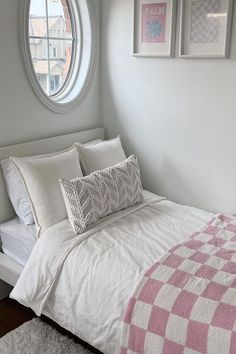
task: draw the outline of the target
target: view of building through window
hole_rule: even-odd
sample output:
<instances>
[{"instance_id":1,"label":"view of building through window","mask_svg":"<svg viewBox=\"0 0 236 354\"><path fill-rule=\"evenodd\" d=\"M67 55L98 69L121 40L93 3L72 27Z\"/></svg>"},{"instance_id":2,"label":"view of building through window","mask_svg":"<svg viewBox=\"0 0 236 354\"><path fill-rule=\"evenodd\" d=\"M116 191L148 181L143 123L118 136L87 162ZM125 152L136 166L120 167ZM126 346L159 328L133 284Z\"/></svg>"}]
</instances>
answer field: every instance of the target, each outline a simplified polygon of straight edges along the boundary
<instances>
[{"instance_id":1,"label":"view of building through window","mask_svg":"<svg viewBox=\"0 0 236 354\"><path fill-rule=\"evenodd\" d=\"M31 55L34 68L37 79L44 92L49 96L55 95L60 91L68 76L69 71L72 59L73 45L75 42L74 34L72 28L72 23L68 4L68 0L31 0L29 18L29 39Z\"/></svg>"}]
</instances>

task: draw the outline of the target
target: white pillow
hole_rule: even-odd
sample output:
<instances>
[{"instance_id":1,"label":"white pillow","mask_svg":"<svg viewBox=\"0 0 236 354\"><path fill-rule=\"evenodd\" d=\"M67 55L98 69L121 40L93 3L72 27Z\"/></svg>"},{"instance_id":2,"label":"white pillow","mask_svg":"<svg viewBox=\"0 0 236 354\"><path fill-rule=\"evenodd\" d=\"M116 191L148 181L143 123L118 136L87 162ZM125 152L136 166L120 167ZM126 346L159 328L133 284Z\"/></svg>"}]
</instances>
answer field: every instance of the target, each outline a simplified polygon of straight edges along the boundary
<instances>
[{"instance_id":1,"label":"white pillow","mask_svg":"<svg viewBox=\"0 0 236 354\"><path fill-rule=\"evenodd\" d=\"M80 152L80 156L84 171L89 174L97 170L101 170L108 167L112 166L126 159L124 151L121 144L120 137L117 137L110 140L103 141L94 145L84 146L78 143L78 147Z\"/></svg>"},{"instance_id":2,"label":"white pillow","mask_svg":"<svg viewBox=\"0 0 236 354\"><path fill-rule=\"evenodd\" d=\"M1 160L1 166L6 185L8 195L10 199L14 209L16 213L22 222L26 225L33 224L34 220L31 206L26 190L25 185L15 165L9 159Z\"/></svg>"},{"instance_id":3,"label":"white pillow","mask_svg":"<svg viewBox=\"0 0 236 354\"><path fill-rule=\"evenodd\" d=\"M17 215L24 224L27 225L35 223L32 210L31 205L26 188L24 182L15 165L10 159L5 159L0 162L7 189L7 192L12 204L15 211ZM24 157L22 159L36 158L49 156L52 154L46 154L44 155L39 155ZM83 145L88 145L95 144L101 141L101 139L97 139L89 142Z\"/></svg>"},{"instance_id":4,"label":"white pillow","mask_svg":"<svg viewBox=\"0 0 236 354\"><path fill-rule=\"evenodd\" d=\"M31 204L35 221L39 229L39 235L48 228L66 218L67 215L58 179L61 178L70 179L82 175L79 159L78 151L75 145L66 150L47 156L37 157L24 159L15 157L10 159L17 167L25 183Z\"/></svg>"}]
</instances>

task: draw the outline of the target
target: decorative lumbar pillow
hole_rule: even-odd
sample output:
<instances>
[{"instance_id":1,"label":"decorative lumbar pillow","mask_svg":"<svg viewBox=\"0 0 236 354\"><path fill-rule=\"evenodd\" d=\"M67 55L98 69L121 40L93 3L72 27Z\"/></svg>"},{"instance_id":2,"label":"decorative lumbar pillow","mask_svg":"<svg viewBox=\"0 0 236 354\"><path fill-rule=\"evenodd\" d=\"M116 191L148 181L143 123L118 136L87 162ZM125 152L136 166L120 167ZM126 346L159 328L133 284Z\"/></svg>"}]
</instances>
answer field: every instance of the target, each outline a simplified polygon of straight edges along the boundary
<instances>
[{"instance_id":1,"label":"decorative lumbar pillow","mask_svg":"<svg viewBox=\"0 0 236 354\"><path fill-rule=\"evenodd\" d=\"M85 230L87 226L95 222L105 216L143 201L142 186L140 178L140 172L136 155L131 155L129 158L120 163L102 170L94 172L87 176L70 180L61 179L59 180L66 207L69 220L75 233L81 233Z\"/></svg>"},{"instance_id":2,"label":"decorative lumbar pillow","mask_svg":"<svg viewBox=\"0 0 236 354\"><path fill-rule=\"evenodd\" d=\"M17 168L24 181L31 204L35 221L39 229L39 235L48 228L66 218L67 214L61 192L60 185L58 181L59 178L71 179L82 175L79 159L78 151L75 145L68 149L48 156L42 156L38 158L27 159L15 157L11 159Z\"/></svg>"},{"instance_id":3,"label":"decorative lumbar pillow","mask_svg":"<svg viewBox=\"0 0 236 354\"><path fill-rule=\"evenodd\" d=\"M112 166L126 159L124 151L121 144L120 137L116 137L116 138L98 143L90 146L86 146L79 144L78 145L81 160L83 168L86 174L89 174L97 170L101 170L108 167Z\"/></svg>"},{"instance_id":4,"label":"decorative lumbar pillow","mask_svg":"<svg viewBox=\"0 0 236 354\"><path fill-rule=\"evenodd\" d=\"M0 162L3 174L7 189L7 192L16 213L22 222L26 225L35 223L33 213L31 206L31 203L28 196L27 190L21 175L18 170L14 163L9 159L5 159ZM36 158L49 156L53 154L45 154L41 155L22 157L22 159ZM101 142L101 139L97 139L84 144L85 146L95 144Z\"/></svg>"}]
</instances>

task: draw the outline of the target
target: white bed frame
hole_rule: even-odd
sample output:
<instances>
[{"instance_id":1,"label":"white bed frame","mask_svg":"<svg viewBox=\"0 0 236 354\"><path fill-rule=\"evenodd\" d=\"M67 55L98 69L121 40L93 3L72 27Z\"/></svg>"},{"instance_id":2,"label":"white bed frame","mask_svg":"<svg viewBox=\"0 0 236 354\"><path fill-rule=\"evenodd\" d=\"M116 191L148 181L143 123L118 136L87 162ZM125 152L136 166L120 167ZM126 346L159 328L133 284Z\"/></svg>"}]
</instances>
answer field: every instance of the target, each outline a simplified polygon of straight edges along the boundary
<instances>
[{"instance_id":1,"label":"white bed frame","mask_svg":"<svg viewBox=\"0 0 236 354\"><path fill-rule=\"evenodd\" d=\"M8 158L11 156L26 156L57 152L68 147L77 141L83 143L97 139L104 139L104 128L97 128L54 137L8 146L0 147L0 160ZM0 299L7 295L9 292L9 287L7 284L14 286L23 269L24 268L1 252L0 253ZM0 167L0 223L4 222L14 217L15 213L8 197L1 169ZM0 251L1 249L1 243L0 245Z\"/></svg>"}]
</instances>

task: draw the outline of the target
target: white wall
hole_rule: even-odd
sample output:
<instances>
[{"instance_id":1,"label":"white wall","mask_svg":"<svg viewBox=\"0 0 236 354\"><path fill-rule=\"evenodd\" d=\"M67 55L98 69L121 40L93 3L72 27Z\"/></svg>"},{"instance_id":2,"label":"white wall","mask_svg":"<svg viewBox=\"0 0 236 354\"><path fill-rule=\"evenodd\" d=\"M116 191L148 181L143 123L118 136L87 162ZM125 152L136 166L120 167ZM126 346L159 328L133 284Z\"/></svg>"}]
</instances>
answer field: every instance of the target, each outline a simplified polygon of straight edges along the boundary
<instances>
[{"instance_id":1,"label":"white wall","mask_svg":"<svg viewBox=\"0 0 236 354\"><path fill-rule=\"evenodd\" d=\"M138 155L140 160L144 186L179 203L185 203L214 211L219 210L236 213L236 11L234 11L234 24L233 29L231 59L225 60L219 59L215 60L138 58L132 57L132 23L133 0L102 0L102 49L101 53L102 67L102 117L109 136L120 133L126 146L128 152L135 151Z\"/></svg>"},{"instance_id":2,"label":"white wall","mask_svg":"<svg viewBox=\"0 0 236 354\"><path fill-rule=\"evenodd\" d=\"M74 111L69 114L57 114L48 110L35 95L32 89L24 70L24 65L20 53L19 29L20 11L21 0L2 0L0 4L0 146L32 139L52 136L58 134L95 127L100 125L100 115L99 76L99 65L97 68L94 81L91 89L88 95L81 105Z\"/></svg>"}]
</instances>

